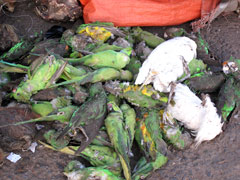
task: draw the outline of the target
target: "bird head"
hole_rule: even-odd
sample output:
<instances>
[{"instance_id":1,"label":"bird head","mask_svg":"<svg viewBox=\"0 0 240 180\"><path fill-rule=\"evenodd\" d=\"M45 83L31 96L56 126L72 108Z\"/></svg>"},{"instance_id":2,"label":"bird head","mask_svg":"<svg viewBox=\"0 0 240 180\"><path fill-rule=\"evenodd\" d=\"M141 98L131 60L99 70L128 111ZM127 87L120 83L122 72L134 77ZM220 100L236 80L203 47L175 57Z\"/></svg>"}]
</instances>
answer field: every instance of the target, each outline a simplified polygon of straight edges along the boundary
<instances>
[{"instance_id":1,"label":"bird head","mask_svg":"<svg viewBox=\"0 0 240 180\"><path fill-rule=\"evenodd\" d=\"M224 67L222 68L224 73L227 74L233 73L239 70L239 68L236 62L232 62L227 61L223 62L222 66Z\"/></svg>"},{"instance_id":2,"label":"bird head","mask_svg":"<svg viewBox=\"0 0 240 180\"><path fill-rule=\"evenodd\" d=\"M213 139L219 134L222 132L222 128L223 124L221 121L221 117L217 114L217 110L213 103L208 95L205 96L205 101L203 105L203 112L204 114L202 118L202 122L200 127L198 131L195 139L196 143L196 146L200 145L202 141L209 141Z\"/></svg>"}]
</instances>

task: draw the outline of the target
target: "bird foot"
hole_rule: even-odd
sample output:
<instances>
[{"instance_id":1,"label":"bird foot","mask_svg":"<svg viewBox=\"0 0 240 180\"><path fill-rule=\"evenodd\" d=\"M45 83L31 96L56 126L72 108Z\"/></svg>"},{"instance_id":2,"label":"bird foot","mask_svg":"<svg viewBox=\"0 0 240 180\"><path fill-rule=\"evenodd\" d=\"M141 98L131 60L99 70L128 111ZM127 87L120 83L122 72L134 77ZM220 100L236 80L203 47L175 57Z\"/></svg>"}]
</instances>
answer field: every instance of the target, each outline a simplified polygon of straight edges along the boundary
<instances>
[{"instance_id":1,"label":"bird foot","mask_svg":"<svg viewBox=\"0 0 240 180\"><path fill-rule=\"evenodd\" d=\"M168 100L168 104L170 104L173 96L174 94L175 89L177 84L175 82L171 82L170 85L170 90Z\"/></svg>"},{"instance_id":2,"label":"bird foot","mask_svg":"<svg viewBox=\"0 0 240 180\"><path fill-rule=\"evenodd\" d=\"M179 83L180 83L184 81L189 78L190 78L191 75L190 70L188 66L188 64L185 59L181 56L181 58L183 66L184 73L187 75L176 82Z\"/></svg>"},{"instance_id":3,"label":"bird foot","mask_svg":"<svg viewBox=\"0 0 240 180\"><path fill-rule=\"evenodd\" d=\"M85 142L89 141L89 137L88 137L87 133L86 133L84 128L80 126L81 127L76 128L79 129L81 131L86 139Z\"/></svg>"},{"instance_id":4,"label":"bird foot","mask_svg":"<svg viewBox=\"0 0 240 180\"><path fill-rule=\"evenodd\" d=\"M175 127L175 122L171 116L165 111L164 110L163 117L163 124L167 125L171 127Z\"/></svg>"},{"instance_id":5,"label":"bird foot","mask_svg":"<svg viewBox=\"0 0 240 180\"><path fill-rule=\"evenodd\" d=\"M64 62L60 67L54 74L47 85L45 86L48 87L53 84L54 84L56 80L60 77L64 70L67 64L67 62Z\"/></svg>"},{"instance_id":6,"label":"bird foot","mask_svg":"<svg viewBox=\"0 0 240 180\"><path fill-rule=\"evenodd\" d=\"M32 142L32 138L30 136L26 135L21 138L25 141L25 142L23 146L22 145L22 149L23 153L25 151L27 151L30 146Z\"/></svg>"},{"instance_id":7,"label":"bird foot","mask_svg":"<svg viewBox=\"0 0 240 180\"><path fill-rule=\"evenodd\" d=\"M75 137L77 135L77 131L74 129L67 134L71 137ZM58 136L57 141L59 138Z\"/></svg>"}]
</instances>

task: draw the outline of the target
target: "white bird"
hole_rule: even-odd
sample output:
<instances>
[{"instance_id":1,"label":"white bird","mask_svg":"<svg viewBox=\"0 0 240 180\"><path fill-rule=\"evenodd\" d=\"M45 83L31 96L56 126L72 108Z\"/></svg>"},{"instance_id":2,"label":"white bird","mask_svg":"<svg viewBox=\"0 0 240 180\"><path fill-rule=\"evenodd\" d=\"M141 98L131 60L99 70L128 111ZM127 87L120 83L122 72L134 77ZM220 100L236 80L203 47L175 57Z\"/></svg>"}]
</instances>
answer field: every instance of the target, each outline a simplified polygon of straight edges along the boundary
<instances>
[{"instance_id":1,"label":"white bird","mask_svg":"<svg viewBox=\"0 0 240 180\"><path fill-rule=\"evenodd\" d=\"M173 103L169 103L164 113L164 120L169 122L173 118L174 118L183 123L184 126L192 131L196 136L195 140L196 142L196 147L204 141L208 141L213 139L222 132L222 127L223 123L221 123L221 117L217 114L217 110L213 103L208 95L204 95L202 101L185 85L178 83L174 90Z\"/></svg>"},{"instance_id":2,"label":"white bird","mask_svg":"<svg viewBox=\"0 0 240 180\"><path fill-rule=\"evenodd\" d=\"M162 43L155 48L144 62L141 67L138 75L136 79L135 84L141 84L145 85L153 82L154 89L163 92L170 92L171 88L170 85L172 82L176 82L178 78L182 76L188 67L187 64L197 55L196 50L197 46L195 42L189 38L185 37L177 37L172 39L171 39Z\"/></svg>"}]
</instances>

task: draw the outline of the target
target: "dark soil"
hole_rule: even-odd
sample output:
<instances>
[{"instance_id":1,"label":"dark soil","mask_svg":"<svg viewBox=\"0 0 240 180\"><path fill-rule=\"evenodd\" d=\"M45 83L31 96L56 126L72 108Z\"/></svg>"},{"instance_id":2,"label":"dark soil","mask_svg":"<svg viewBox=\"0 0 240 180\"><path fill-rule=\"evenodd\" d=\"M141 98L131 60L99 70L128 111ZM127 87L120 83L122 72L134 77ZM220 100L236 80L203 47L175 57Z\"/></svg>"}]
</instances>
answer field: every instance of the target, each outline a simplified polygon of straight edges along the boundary
<instances>
[{"instance_id":1,"label":"dark soil","mask_svg":"<svg viewBox=\"0 0 240 180\"><path fill-rule=\"evenodd\" d=\"M231 120L227 125L227 127L221 135L210 142L201 144L198 149L191 148L187 150L177 153L173 158L169 160L167 164L159 170L153 173L148 179L149 180L161 179L172 180L230 180L236 180L240 179L240 167L239 163L240 157L240 148L239 150L240 138L238 138L240 126L240 109L236 109L232 116Z\"/></svg>"},{"instance_id":2,"label":"dark soil","mask_svg":"<svg viewBox=\"0 0 240 180\"><path fill-rule=\"evenodd\" d=\"M203 30L201 34L203 35L203 38L208 42L210 53L211 51L215 58L221 62L228 60L231 56L236 58L240 58L240 40L239 42L240 36L240 19L239 19L237 14L232 13L226 16L222 16L218 17L215 21L213 21L211 25Z\"/></svg>"},{"instance_id":3,"label":"dark soil","mask_svg":"<svg viewBox=\"0 0 240 180\"><path fill-rule=\"evenodd\" d=\"M240 129L240 109L236 109L233 114L223 133L212 141L200 145L198 149L191 148L184 151L180 151L170 158L167 164L159 170L155 172L147 179L152 180L158 179L169 180L198 180L202 179L221 180L235 180L240 179L240 151L239 147L240 141L240 137L238 137ZM47 149L39 145L35 153L30 152L14 151L16 153L21 154L22 158L15 164L5 159L3 164L0 168L1 179L8 180L16 179L35 180L62 180L66 179L63 174L63 169L68 162L73 159L80 159L77 157L70 156ZM202 31L204 39L208 42L211 53L221 62L228 59L231 56L240 58L240 23L234 14L226 17L220 17L215 20L208 29ZM6 23L14 26L17 33L20 37L42 31L44 32L54 25L62 25L68 28L72 27L74 23L47 22L36 16L33 10L34 5L31 0L17 3L17 6L14 13L7 16L0 12L0 23ZM159 27L146 27L145 29L162 36L165 28ZM189 28L189 24L184 24L183 27ZM5 152L8 150L3 147L1 147Z\"/></svg>"},{"instance_id":4,"label":"dark soil","mask_svg":"<svg viewBox=\"0 0 240 180\"><path fill-rule=\"evenodd\" d=\"M49 22L42 19L38 16L35 14L34 10L35 4L34 6L34 1L30 0L21 1L17 1L16 7L14 13L10 13L5 11L1 11L0 14L0 24L4 24L2 23L13 25L17 34L19 35L19 37L34 35L36 33L45 32L49 29L54 25L60 25L65 27L68 28L72 27L74 23L72 22L60 23L62 22Z\"/></svg>"}]
</instances>

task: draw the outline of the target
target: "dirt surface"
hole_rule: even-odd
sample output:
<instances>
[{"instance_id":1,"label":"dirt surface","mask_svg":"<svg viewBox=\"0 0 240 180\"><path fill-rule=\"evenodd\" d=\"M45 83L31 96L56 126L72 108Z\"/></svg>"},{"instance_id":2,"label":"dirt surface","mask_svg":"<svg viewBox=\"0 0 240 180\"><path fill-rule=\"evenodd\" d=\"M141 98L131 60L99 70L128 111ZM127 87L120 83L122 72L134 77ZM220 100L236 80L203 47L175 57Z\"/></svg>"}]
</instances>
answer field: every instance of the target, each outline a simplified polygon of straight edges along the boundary
<instances>
[{"instance_id":1,"label":"dirt surface","mask_svg":"<svg viewBox=\"0 0 240 180\"><path fill-rule=\"evenodd\" d=\"M240 141L240 137L238 136L240 128L240 109L236 109L232 116L223 133L212 141L207 143L200 145L198 149L191 148L187 150L176 153L174 157L171 157L166 165L151 175L147 180L154 180L158 179L167 180L198 180L202 179L221 180L236 180L240 179L240 152L239 147ZM22 159L15 164L5 159L3 164L0 168L1 179L8 180L16 179L35 180L47 179L52 180L63 180L67 178L62 173L65 165L72 159L81 159L77 157L70 156L47 149L39 145L35 153L30 152L14 151L16 153L21 154ZM230 16L217 18L210 27L202 32L209 45L209 49L219 61L227 60L231 55L240 58L240 41L236 41L240 38L240 20L235 18L238 16L232 15ZM56 22L52 23L43 20L36 16L33 10L34 5L32 1L23 1L25 2L18 3L14 13L10 15L6 15L1 12L0 23L5 23L13 25L16 29L17 34L21 37L27 34L33 34L36 32L45 31L54 25L62 25L67 28L72 27L75 23L60 23ZM157 27L146 27L145 29L162 36L165 28ZM189 27L187 23L183 27ZM5 151L4 147L1 148Z\"/></svg>"},{"instance_id":2,"label":"dirt surface","mask_svg":"<svg viewBox=\"0 0 240 180\"><path fill-rule=\"evenodd\" d=\"M187 150L177 153L173 158L169 160L167 164L159 170L153 173L148 179L149 180L161 179L168 180L202 180L200 179L209 180L236 180L240 179L240 167L239 163L240 159L240 151L239 147L240 141L239 135L240 123L240 109L236 109L232 116L230 123L227 126L223 133L212 141L207 143L203 143L198 149L191 148Z\"/></svg>"},{"instance_id":3,"label":"dirt surface","mask_svg":"<svg viewBox=\"0 0 240 180\"><path fill-rule=\"evenodd\" d=\"M61 23L59 22L49 22L42 19L38 16L35 14L34 9L35 6L34 1L30 0L26 0L24 1L18 1L16 5L16 7L14 13L10 13L5 11L1 11L0 14L0 24L6 23L7 24L13 25L17 34L18 34L20 38L27 35L29 36L34 34L36 33L45 32L51 27L54 25L60 25L65 27L68 28L72 27L74 23L72 22Z\"/></svg>"},{"instance_id":4,"label":"dirt surface","mask_svg":"<svg viewBox=\"0 0 240 180\"><path fill-rule=\"evenodd\" d=\"M39 147L35 153L29 152L16 152L14 153L21 154L22 159L20 160L15 164L14 164L9 161L4 161L4 163L0 170L1 175L1 179L8 180L14 180L12 179L20 180L24 180L22 179L28 180L32 179L33 180L62 180L66 179L62 173L64 168L70 160L74 158L58 152L54 152L51 150Z\"/></svg>"},{"instance_id":5,"label":"dirt surface","mask_svg":"<svg viewBox=\"0 0 240 180\"><path fill-rule=\"evenodd\" d=\"M210 52L212 52L215 58L221 62L223 62L227 60L232 56L236 58L240 58L240 40L239 42L240 36L240 19L239 19L237 14L232 13L230 14L225 16L221 16L219 17L214 21L212 23L209 27L205 28L201 33L203 37L207 42L208 43Z\"/></svg>"}]
</instances>

